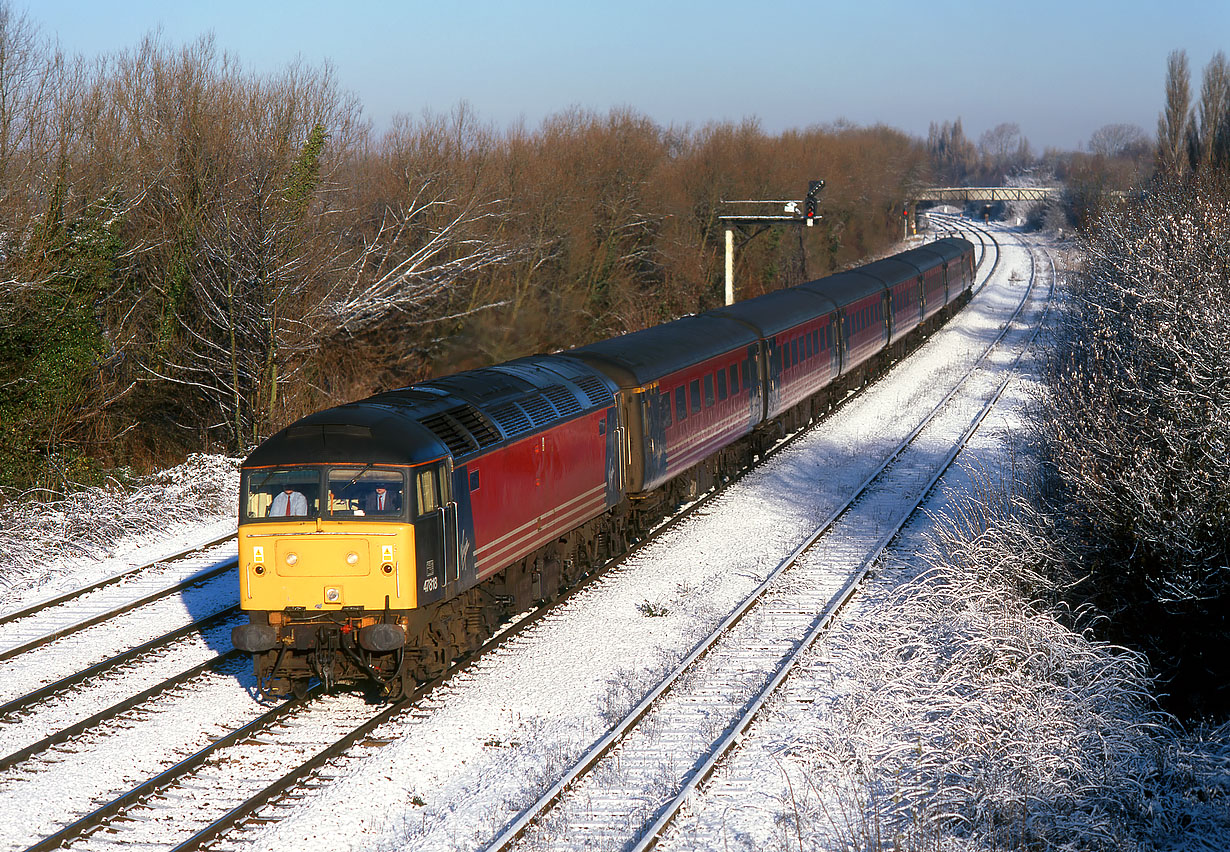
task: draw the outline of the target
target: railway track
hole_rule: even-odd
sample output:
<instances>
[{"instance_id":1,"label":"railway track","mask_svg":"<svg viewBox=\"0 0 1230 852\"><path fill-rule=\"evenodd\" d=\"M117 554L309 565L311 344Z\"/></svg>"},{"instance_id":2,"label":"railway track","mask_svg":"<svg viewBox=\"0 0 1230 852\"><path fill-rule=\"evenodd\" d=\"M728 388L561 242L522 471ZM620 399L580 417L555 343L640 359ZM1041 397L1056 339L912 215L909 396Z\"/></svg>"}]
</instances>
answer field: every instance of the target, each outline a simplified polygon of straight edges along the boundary
<instances>
[{"instance_id":1,"label":"railway track","mask_svg":"<svg viewBox=\"0 0 1230 852\"><path fill-rule=\"evenodd\" d=\"M170 559L144 565L90 586L4 616L0 623L0 663L157 602L181 595L188 590L224 576L238 564L235 557L216 559L207 555L217 547L235 539L233 534L202 548L195 548ZM165 571L153 569L170 564L174 566L169 581ZM195 554L207 559L209 564L201 565L202 559L189 559Z\"/></svg>"},{"instance_id":2,"label":"railway track","mask_svg":"<svg viewBox=\"0 0 1230 852\"><path fill-rule=\"evenodd\" d=\"M174 651L205 636L204 645L213 644L215 657L225 641L229 651L229 637L218 630L221 624L227 630L239 617L231 586L234 558L207 572L212 576L191 578L187 584L174 583L178 590L163 593L134 607L130 601L110 609L107 617L93 615L76 621L77 628L70 631L60 627L45 632L39 641L24 642L19 652L0 662L0 720L16 713L26 714L32 707L55 696L71 694L104 679L115 679L120 673L139 682L147 677L142 671L156 668L159 656L174 656Z\"/></svg>"},{"instance_id":3,"label":"railway track","mask_svg":"<svg viewBox=\"0 0 1230 852\"><path fill-rule=\"evenodd\" d=\"M73 847L149 842L162 848L190 849L214 842L223 834L246 821L253 824L274 818L269 812L298 785L313 786L309 776L323 764L352 749L379 748L381 740L364 741L374 729L401 714L415 712L437 683L419 690L408 701L382 708L355 709L356 696L310 697L305 702L288 702L235 728L207 746L175 760L174 765L137 786L126 789L98 807L79 809L71 825L62 825L30 849L48 849L71 843ZM204 815L194 790L208 790L211 801L219 800L222 789L229 790L224 802ZM196 668L190 678L203 678L230 670L216 660ZM143 692L143 702L155 702L178 685L169 683ZM110 718L118 719L131 710L147 715L158 712L139 702L116 711ZM999 263L998 247L992 239L983 242L981 270L990 252L994 254L992 268ZM63 730L56 741L44 743L43 751L60 749L76 735ZM704 508L705 500L690 507L662 528L667 528ZM530 625L536 616L498 636L493 647ZM237 768L250 758L253 771L251 781L235 782L245 774ZM76 723L82 730L108 721L101 718ZM17 770L20 760L0 765L0 771ZM209 776L220 763L227 767L225 775ZM144 830L153 829L153 840L141 840ZM786 439L774 452L787 448L793 439ZM167 833L168 825L177 826L172 840ZM269 751L281 749L281 757L272 757ZM208 665L223 666L207 672Z\"/></svg>"},{"instance_id":4,"label":"railway track","mask_svg":"<svg viewBox=\"0 0 1230 852\"><path fill-rule=\"evenodd\" d=\"M1041 322L1024 330L1014 324L1035 291L1033 276L1017 312L982 358L849 499L837 510L626 716L576 761L537 801L523 811L486 847L489 852L517 847L564 849L616 848L640 850L652 847L698 786L731 749L804 652L826 628L995 405ZM1002 363L987 371L993 352L1011 338L1017 351L1006 370ZM959 437L937 463L934 450L936 434L949 434L963 423ZM882 511L886 503L894 508L886 520ZM1053 275L1047 305L1053 294Z\"/></svg>"},{"instance_id":5,"label":"railway track","mask_svg":"<svg viewBox=\"0 0 1230 852\"><path fill-rule=\"evenodd\" d=\"M73 601L80 601L85 597L112 587L128 584L150 573L159 566L169 565L209 551L236 538L233 533L153 561L129 568L93 583L38 602L18 610L0 615L0 628L33 617L42 618L56 608ZM162 586L169 594L182 587L182 583L170 587ZM0 644L0 653L12 656L5 644Z\"/></svg>"}]
</instances>

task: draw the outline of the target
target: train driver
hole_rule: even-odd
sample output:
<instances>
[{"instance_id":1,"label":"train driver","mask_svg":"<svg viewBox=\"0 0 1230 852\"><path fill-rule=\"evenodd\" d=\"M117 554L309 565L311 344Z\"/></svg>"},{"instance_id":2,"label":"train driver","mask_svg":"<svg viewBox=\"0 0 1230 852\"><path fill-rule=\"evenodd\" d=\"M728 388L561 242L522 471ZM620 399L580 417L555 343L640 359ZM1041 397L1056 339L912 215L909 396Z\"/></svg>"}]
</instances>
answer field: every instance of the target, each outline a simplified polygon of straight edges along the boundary
<instances>
[{"instance_id":1,"label":"train driver","mask_svg":"<svg viewBox=\"0 0 1230 852\"><path fill-rule=\"evenodd\" d=\"M276 495L271 504L268 515L272 517L293 516L307 516L307 502L305 496L288 485L284 490Z\"/></svg>"},{"instance_id":2,"label":"train driver","mask_svg":"<svg viewBox=\"0 0 1230 852\"><path fill-rule=\"evenodd\" d=\"M392 493L383 485L378 485L373 492L367 495L365 499L365 512L369 514L396 513L400 511L399 496Z\"/></svg>"}]
</instances>

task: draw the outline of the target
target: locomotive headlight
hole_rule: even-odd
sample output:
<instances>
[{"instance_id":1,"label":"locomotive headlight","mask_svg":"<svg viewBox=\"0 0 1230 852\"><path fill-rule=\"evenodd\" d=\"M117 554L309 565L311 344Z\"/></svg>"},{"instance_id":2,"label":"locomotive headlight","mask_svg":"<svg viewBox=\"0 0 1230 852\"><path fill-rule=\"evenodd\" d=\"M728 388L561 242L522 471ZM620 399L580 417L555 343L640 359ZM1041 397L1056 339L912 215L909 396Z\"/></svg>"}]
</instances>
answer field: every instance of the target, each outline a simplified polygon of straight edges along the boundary
<instances>
[{"instance_id":1,"label":"locomotive headlight","mask_svg":"<svg viewBox=\"0 0 1230 852\"><path fill-rule=\"evenodd\" d=\"M352 566L357 564L359 560L359 555L355 552L351 551L345 557L346 563Z\"/></svg>"},{"instance_id":2,"label":"locomotive headlight","mask_svg":"<svg viewBox=\"0 0 1230 852\"><path fill-rule=\"evenodd\" d=\"M288 552L285 558L285 561L288 566L293 566L297 564L298 560L297 554L293 552Z\"/></svg>"},{"instance_id":3,"label":"locomotive headlight","mask_svg":"<svg viewBox=\"0 0 1230 852\"><path fill-rule=\"evenodd\" d=\"M341 596L340 589L333 587L329 587L325 589L325 601L329 603L336 603L340 601Z\"/></svg>"}]
</instances>

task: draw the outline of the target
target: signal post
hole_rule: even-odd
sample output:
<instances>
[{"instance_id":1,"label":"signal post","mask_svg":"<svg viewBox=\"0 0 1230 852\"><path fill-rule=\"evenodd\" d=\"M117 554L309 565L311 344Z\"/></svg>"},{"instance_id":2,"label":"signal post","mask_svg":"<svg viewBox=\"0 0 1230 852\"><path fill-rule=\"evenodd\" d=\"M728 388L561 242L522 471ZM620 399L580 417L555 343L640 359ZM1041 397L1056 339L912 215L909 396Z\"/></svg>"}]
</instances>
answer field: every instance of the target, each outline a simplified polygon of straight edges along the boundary
<instances>
[{"instance_id":1,"label":"signal post","mask_svg":"<svg viewBox=\"0 0 1230 852\"><path fill-rule=\"evenodd\" d=\"M756 205L783 205L785 214L771 215L725 215L718 217L725 225L725 305L734 303L734 231L737 227L748 236L742 242L746 243L773 225L788 223L799 223L811 228L818 217L817 208L818 195L825 185L824 180L811 180L808 185L807 193L803 201L781 200L748 200L722 201L723 204Z\"/></svg>"}]
</instances>

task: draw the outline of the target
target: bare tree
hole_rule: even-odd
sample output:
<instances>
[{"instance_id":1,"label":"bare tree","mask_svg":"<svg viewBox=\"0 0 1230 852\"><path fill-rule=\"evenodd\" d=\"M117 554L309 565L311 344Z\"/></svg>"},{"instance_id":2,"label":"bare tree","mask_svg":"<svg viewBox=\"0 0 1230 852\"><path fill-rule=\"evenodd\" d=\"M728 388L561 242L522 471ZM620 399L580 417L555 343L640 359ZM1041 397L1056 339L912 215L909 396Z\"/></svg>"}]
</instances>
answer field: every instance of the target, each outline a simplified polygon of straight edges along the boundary
<instances>
[{"instance_id":1,"label":"bare tree","mask_svg":"<svg viewBox=\"0 0 1230 852\"><path fill-rule=\"evenodd\" d=\"M1188 112L1191 99L1189 66L1186 51L1176 49L1168 56L1165 90L1165 107L1158 120L1157 143L1157 170L1164 175L1175 177L1181 176L1188 166L1184 149L1188 126Z\"/></svg>"},{"instance_id":2,"label":"bare tree","mask_svg":"<svg viewBox=\"0 0 1230 852\"><path fill-rule=\"evenodd\" d=\"M19 189L18 173L34 163L46 153L49 118L48 102L56 87L57 72L62 64L62 58L45 44L34 25L23 15L16 15L6 0L0 3L0 186L4 186L6 193Z\"/></svg>"},{"instance_id":3,"label":"bare tree","mask_svg":"<svg viewBox=\"0 0 1230 852\"><path fill-rule=\"evenodd\" d=\"M938 127L933 121L930 127L928 145L937 177L945 183L960 184L977 168L977 151L973 143L965 137L959 116L953 123L945 122Z\"/></svg>"},{"instance_id":4,"label":"bare tree","mask_svg":"<svg viewBox=\"0 0 1230 852\"><path fill-rule=\"evenodd\" d=\"M1145 133L1139 126L1131 124L1107 124L1093 132L1089 141L1089 149L1091 153L1109 158L1120 156L1130 152L1144 143Z\"/></svg>"},{"instance_id":5,"label":"bare tree","mask_svg":"<svg viewBox=\"0 0 1230 852\"><path fill-rule=\"evenodd\" d=\"M1193 171L1207 171L1211 168L1226 165L1230 159L1230 66L1223 51L1217 51L1205 68L1199 101L1193 109L1188 125L1187 144L1189 162Z\"/></svg>"},{"instance_id":6,"label":"bare tree","mask_svg":"<svg viewBox=\"0 0 1230 852\"><path fill-rule=\"evenodd\" d=\"M366 241L350 269L348 286L328 302L335 333L351 339L388 331L389 323L419 328L460 316L443 316L428 309L446 303L460 285L490 267L507 264L519 254L510 246L489 242L476 228L497 216L504 203L501 199L460 199L446 195L430 181L419 186L413 195L400 204L389 205L374 236ZM466 309L462 315L493 306L493 303Z\"/></svg>"},{"instance_id":7,"label":"bare tree","mask_svg":"<svg viewBox=\"0 0 1230 852\"><path fill-rule=\"evenodd\" d=\"M990 172L987 177L1001 180L1012 172L1025 166L1033 158L1028 141L1022 134L1019 124L1013 123L1002 123L983 133L979 140L979 147L984 157L986 169Z\"/></svg>"}]
</instances>

